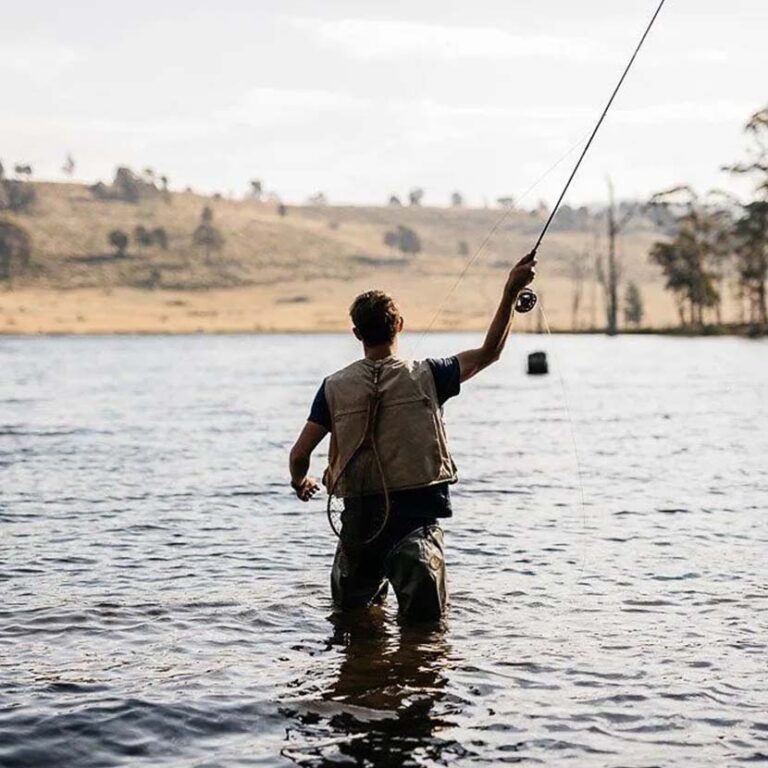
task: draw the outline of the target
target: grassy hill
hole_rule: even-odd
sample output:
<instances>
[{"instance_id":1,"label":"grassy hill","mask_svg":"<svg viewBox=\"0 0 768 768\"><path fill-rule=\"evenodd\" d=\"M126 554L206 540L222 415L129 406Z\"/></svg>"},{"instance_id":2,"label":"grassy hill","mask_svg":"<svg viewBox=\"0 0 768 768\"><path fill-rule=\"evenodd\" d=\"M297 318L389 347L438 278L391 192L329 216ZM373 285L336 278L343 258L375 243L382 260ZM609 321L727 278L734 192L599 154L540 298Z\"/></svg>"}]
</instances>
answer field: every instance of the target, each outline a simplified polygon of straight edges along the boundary
<instances>
[{"instance_id":1,"label":"grassy hill","mask_svg":"<svg viewBox=\"0 0 768 768\"><path fill-rule=\"evenodd\" d=\"M312 330L333 330L347 327L346 308L356 293L371 286L391 290L399 299L410 327L427 327L461 271L502 215L501 210L393 207L289 206L282 217L275 203L208 198L191 193L153 194L134 203L96 198L85 185L36 183L37 201L27 213L1 215L25 228L32 240L32 267L14 280L13 289L0 294L0 332L48 332ZM601 227L597 221L580 222L579 228L565 228L559 220L540 251L539 288L551 324L560 329L584 328L603 323L602 293L594 278L595 231ZM457 290L450 297L433 327L456 329L480 329L492 311L509 265L528 250L543 221L540 215L514 210L499 226ZM642 218L620 240L623 276L640 284L650 325L665 326L675 321L673 302L663 292L658 272L647 262L648 247L660 235ZM205 206L213 210L213 223L225 239L221 250L207 254L192 238ZM402 226L414 231L422 244L420 253L406 255L384 244L385 234ZM139 247L133 235L136 226L165 229L169 247ZM114 229L124 230L131 238L125 257L116 257L107 237ZM579 311L573 312L574 276L582 268ZM530 316L520 322L532 329L538 321Z\"/></svg>"}]
</instances>

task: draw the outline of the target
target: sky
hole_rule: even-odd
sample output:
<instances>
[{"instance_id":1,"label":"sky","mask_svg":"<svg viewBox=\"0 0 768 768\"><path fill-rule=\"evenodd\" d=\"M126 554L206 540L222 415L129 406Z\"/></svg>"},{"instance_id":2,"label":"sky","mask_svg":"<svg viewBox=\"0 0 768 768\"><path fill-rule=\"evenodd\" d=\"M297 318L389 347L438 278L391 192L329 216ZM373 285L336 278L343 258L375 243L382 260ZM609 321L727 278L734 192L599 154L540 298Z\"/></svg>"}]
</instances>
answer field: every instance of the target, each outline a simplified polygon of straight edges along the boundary
<instances>
[{"instance_id":1,"label":"sky","mask_svg":"<svg viewBox=\"0 0 768 768\"><path fill-rule=\"evenodd\" d=\"M525 207L554 200L654 9L658 0L412 0L405 2L266 0L84 2L28 2L5 5L0 32L0 159L7 169L17 163L32 164L36 178L63 180L61 167L68 152L75 158L77 180L109 180L118 164L167 174L173 188L243 195L254 178L288 202L298 203L321 190L333 203L378 204L417 185L425 190L424 204L446 205L452 191L460 191L470 205L492 204L500 196L512 195ZM748 143L742 128L751 113L768 103L767 0L668 0L567 198L574 205L604 200L608 174L621 198L641 198L681 182L747 193L748 187L723 173L720 166L743 158Z\"/></svg>"}]
</instances>

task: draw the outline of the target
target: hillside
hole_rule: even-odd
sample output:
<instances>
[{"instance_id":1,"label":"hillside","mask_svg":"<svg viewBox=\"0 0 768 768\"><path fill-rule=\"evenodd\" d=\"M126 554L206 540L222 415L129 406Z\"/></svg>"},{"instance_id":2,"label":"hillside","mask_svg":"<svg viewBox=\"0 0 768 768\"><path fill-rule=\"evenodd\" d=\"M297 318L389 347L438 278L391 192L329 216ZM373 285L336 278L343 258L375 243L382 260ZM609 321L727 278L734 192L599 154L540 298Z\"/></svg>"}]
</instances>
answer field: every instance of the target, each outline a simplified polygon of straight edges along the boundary
<instances>
[{"instance_id":1,"label":"hillside","mask_svg":"<svg viewBox=\"0 0 768 768\"><path fill-rule=\"evenodd\" d=\"M282 217L274 203L207 198L190 193L157 194L135 203L97 199L87 187L75 184L36 183L37 200L29 213L1 215L25 228L32 240L31 269L15 278L12 289L0 293L0 333L300 330L335 330L347 327L346 308L356 293L371 286L391 290L399 299L410 328L426 327L458 276L501 215L498 210L391 207L290 206ZM601 292L593 277L596 221L568 230L558 225L541 248L538 287L553 328L586 328L603 322ZM542 222L541 216L515 210L499 227L434 324L435 329L480 329L492 311L509 264L527 251ZM663 292L660 277L647 260L648 247L658 236L648 221L640 220L619 240L624 276L640 284L650 326L670 325L677 319L671 299ZM223 248L209 254L191 238L205 205L213 210L213 224L224 237ZM407 255L384 244L385 233L401 226L414 230L421 242L421 252ZM132 233L140 225L150 230L161 226L168 235L167 251L157 245L139 248ZM132 237L124 257L116 257L107 235L118 228ZM573 316L574 273L581 264L584 274L579 312ZM534 328L539 320L531 316L521 319L521 327Z\"/></svg>"}]
</instances>

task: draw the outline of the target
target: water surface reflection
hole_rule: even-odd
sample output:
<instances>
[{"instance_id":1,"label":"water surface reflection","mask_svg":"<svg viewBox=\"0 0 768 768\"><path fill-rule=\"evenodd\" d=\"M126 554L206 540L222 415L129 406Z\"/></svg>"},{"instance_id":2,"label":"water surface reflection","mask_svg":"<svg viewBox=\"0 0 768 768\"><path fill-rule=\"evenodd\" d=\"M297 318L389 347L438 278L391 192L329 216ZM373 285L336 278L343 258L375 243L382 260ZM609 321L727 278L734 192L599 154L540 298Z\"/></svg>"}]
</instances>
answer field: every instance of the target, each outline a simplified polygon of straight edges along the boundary
<instances>
[{"instance_id":1,"label":"water surface reflection","mask_svg":"<svg viewBox=\"0 0 768 768\"><path fill-rule=\"evenodd\" d=\"M290 712L298 723L290 736L295 743L283 750L283 754L304 767L351 761L358 765L397 766L411 765L425 757L439 761L444 752L455 752L457 745L440 737L440 731L451 724L445 700L447 684L445 669L450 654L445 625L414 625L397 622L384 608L376 607L369 610L330 616L333 629L325 651L338 654L336 673L329 675L325 672L318 676L325 680L316 700L300 697L301 707ZM318 687L311 677L297 684L300 692Z\"/></svg>"}]
</instances>

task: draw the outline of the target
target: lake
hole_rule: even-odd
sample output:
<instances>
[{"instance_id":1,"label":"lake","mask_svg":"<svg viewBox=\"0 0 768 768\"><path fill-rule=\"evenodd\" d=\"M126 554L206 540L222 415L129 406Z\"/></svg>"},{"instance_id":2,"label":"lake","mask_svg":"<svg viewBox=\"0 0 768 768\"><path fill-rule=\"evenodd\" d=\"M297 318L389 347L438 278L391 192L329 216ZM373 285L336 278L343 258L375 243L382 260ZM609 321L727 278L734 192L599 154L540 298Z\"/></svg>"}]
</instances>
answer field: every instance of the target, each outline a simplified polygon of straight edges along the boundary
<instances>
[{"instance_id":1,"label":"lake","mask_svg":"<svg viewBox=\"0 0 768 768\"><path fill-rule=\"evenodd\" d=\"M335 543L321 500L300 504L287 485L287 453L322 378L358 355L352 337L330 335L0 338L0 766L475 765L525 762L587 766L715 766L768 762L768 342L729 338L530 336L512 338L501 362L470 382L446 407L447 430L461 478L453 493L455 516L445 523L451 605L445 627L400 627L394 604L354 619L332 620L328 578ZM405 337L403 352L444 357L479 342L476 335ZM551 375L526 377L525 354L538 348L549 352ZM325 444L312 469L322 472Z\"/></svg>"}]
</instances>

